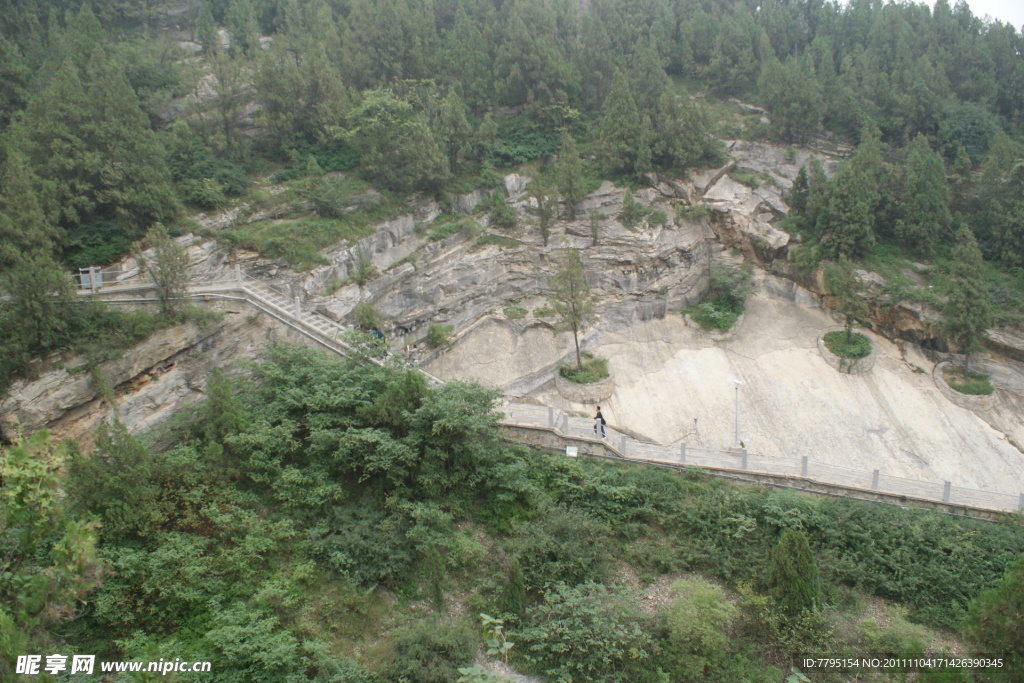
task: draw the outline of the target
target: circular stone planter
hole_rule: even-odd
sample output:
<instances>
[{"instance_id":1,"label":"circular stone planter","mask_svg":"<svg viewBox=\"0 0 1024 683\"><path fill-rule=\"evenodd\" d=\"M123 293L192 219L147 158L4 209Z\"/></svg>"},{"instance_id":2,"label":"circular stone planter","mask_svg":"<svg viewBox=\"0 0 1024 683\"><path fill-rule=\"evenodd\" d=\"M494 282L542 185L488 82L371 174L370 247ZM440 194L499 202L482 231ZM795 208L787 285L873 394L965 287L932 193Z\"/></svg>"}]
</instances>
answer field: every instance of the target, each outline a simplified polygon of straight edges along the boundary
<instances>
[{"instance_id":1,"label":"circular stone planter","mask_svg":"<svg viewBox=\"0 0 1024 683\"><path fill-rule=\"evenodd\" d=\"M595 404L607 399L611 396L614 390L614 383L612 375L597 382L585 384L580 384L566 380L556 368L555 373L555 387L561 397L572 402L582 404Z\"/></svg>"},{"instance_id":2,"label":"circular stone planter","mask_svg":"<svg viewBox=\"0 0 1024 683\"><path fill-rule=\"evenodd\" d=\"M936 386L942 394L954 404L971 411L986 411L991 409L993 405L993 395L974 395L964 394L950 387L944 378L944 372L947 366L951 365L950 361L943 361L935 366L933 370L933 379Z\"/></svg>"},{"instance_id":3,"label":"circular stone planter","mask_svg":"<svg viewBox=\"0 0 1024 683\"><path fill-rule=\"evenodd\" d=\"M842 373L855 375L866 374L874 367L876 359L876 352L874 344L872 342L872 351L867 357L856 359L844 359L829 350L824 341L824 334L817 339L817 345L820 353L824 360L833 368Z\"/></svg>"}]
</instances>

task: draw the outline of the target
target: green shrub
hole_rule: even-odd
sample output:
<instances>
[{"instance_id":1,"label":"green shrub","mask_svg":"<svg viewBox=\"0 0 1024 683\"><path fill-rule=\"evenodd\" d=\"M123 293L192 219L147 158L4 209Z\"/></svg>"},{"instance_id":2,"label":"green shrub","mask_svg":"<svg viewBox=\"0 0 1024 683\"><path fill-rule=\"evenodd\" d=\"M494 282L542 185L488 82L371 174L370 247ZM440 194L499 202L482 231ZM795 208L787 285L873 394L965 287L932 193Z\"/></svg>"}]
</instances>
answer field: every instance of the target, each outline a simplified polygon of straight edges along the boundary
<instances>
[{"instance_id":1,"label":"green shrub","mask_svg":"<svg viewBox=\"0 0 1024 683\"><path fill-rule=\"evenodd\" d=\"M351 272L351 276L354 282L360 286L363 286L379 273L370 256L366 255L361 247L356 249L354 267Z\"/></svg>"},{"instance_id":2,"label":"green shrub","mask_svg":"<svg viewBox=\"0 0 1024 683\"><path fill-rule=\"evenodd\" d=\"M426 337L426 341L428 345L434 348L438 348L446 346L450 344L452 335L454 331L454 326L450 325L445 325L438 323L431 323L428 328Z\"/></svg>"},{"instance_id":3,"label":"green shrub","mask_svg":"<svg viewBox=\"0 0 1024 683\"><path fill-rule=\"evenodd\" d=\"M468 665L472 660L476 651L477 639L473 629L465 624L439 623L424 621L395 633L390 646L389 660L380 672L385 679L391 681L414 681L418 683L451 683L459 677L458 667Z\"/></svg>"},{"instance_id":4,"label":"green shrub","mask_svg":"<svg viewBox=\"0 0 1024 683\"><path fill-rule=\"evenodd\" d=\"M731 646L730 630L740 611L728 601L723 589L700 578L687 578L677 581L671 588L678 595L662 615L667 632L666 654L673 680L708 680L730 656Z\"/></svg>"},{"instance_id":5,"label":"green shrub","mask_svg":"<svg viewBox=\"0 0 1024 683\"><path fill-rule=\"evenodd\" d=\"M795 617L804 611L816 609L819 605L821 592L817 566L805 532L792 529L785 529L771 553L768 577L768 584L779 608L788 616Z\"/></svg>"},{"instance_id":6,"label":"green shrub","mask_svg":"<svg viewBox=\"0 0 1024 683\"><path fill-rule=\"evenodd\" d=\"M358 325L365 330L382 330L384 323L383 316L379 309L371 303L367 301L363 301L356 305L353 311L353 315Z\"/></svg>"},{"instance_id":7,"label":"green shrub","mask_svg":"<svg viewBox=\"0 0 1024 683\"><path fill-rule=\"evenodd\" d=\"M913 657L922 655L931 642L932 638L924 627L905 621L905 610L893 607L895 614L890 616L890 623L884 628L880 627L875 619L867 619L861 622L860 628L865 640L866 650L877 656L902 657Z\"/></svg>"},{"instance_id":8,"label":"green shrub","mask_svg":"<svg viewBox=\"0 0 1024 683\"><path fill-rule=\"evenodd\" d=\"M702 329L728 331L739 318L739 313L735 312L726 306L717 304L713 302L702 302L696 306L685 309L684 312L690 315L693 319Z\"/></svg>"},{"instance_id":9,"label":"green shrub","mask_svg":"<svg viewBox=\"0 0 1024 683\"><path fill-rule=\"evenodd\" d=\"M824 343L831 352L843 359L859 359L869 356L872 351L871 340L861 333L852 333L850 342L846 342L846 332L839 330L824 334Z\"/></svg>"},{"instance_id":10,"label":"green shrub","mask_svg":"<svg viewBox=\"0 0 1024 683\"><path fill-rule=\"evenodd\" d=\"M562 377L574 383L583 384L594 383L609 377L609 372L607 366L607 359L595 357L589 354L584 354L582 363L583 367L581 371L576 365L563 365L559 367L559 372Z\"/></svg>"},{"instance_id":11,"label":"green shrub","mask_svg":"<svg viewBox=\"0 0 1024 683\"><path fill-rule=\"evenodd\" d=\"M491 205L491 224L495 227L508 230L515 228L518 223L518 216L515 210L505 199L503 195L499 190L492 194Z\"/></svg>"},{"instance_id":12,"label":"green shrub","mask_svg":"<svg viewBox=\"0 0 1024 683\"><path fill-rule=\"evenodd\" d=\"M337 507L328 514L324 523L325 533L315 540L316 551L327 567L337 574L343 576L364 587L373 587L380 584L395 587L410 575L416 556L413 544L407 540L405 533L405 523L400 519L369 507Z\"/></svg>"},{"instance_id":13,"label":"green shrub","mask_svg":"<svg viewBox=\"0 0 1024 683\"><path fill-rule=\"evenodd\" d=\"M507 544L509 551L523 571L525 585L528 589L536 590L557 582L573 585L589 581L600 581L605 578L612 556L611 546L609 541L610 529L604 524L581 511L556 508L538 516L531 524L525 525Z\"/></svg>"},{"instance_id":14,"label":"green shrub","mask_svg":"<svg viewBox=\"0 0 1024 683\"><path fill-rule=\"evenodd\" d=\"M973 644L975 652L1003 655L1007 660L1005 669L989 671L996 674L991 680L1020 681L1024 675L1024 621L1020 617L1024 607L1024 556L1020 556L992 587L987 589L971 601L969 613L963 624L963 631Z\"/></svg>"},{"instance_id":15,"label":"green shrub","mask_svg":"<svg viewBox=\"0 0 1024 683\"><path fill-rule=\"evenodd\" d=\"M653 639L645 629L645 618L638 610L634 598L625 592L610 590L599 584L588 583L577 586L556 585L546 592L542 603L528 610L524 620L526 625L513 635L516 645L513 653L537 673L547 676L551 681L598 681L632 683L652 679L646 664L653 648Z\"/></svg>"}]
</instances>

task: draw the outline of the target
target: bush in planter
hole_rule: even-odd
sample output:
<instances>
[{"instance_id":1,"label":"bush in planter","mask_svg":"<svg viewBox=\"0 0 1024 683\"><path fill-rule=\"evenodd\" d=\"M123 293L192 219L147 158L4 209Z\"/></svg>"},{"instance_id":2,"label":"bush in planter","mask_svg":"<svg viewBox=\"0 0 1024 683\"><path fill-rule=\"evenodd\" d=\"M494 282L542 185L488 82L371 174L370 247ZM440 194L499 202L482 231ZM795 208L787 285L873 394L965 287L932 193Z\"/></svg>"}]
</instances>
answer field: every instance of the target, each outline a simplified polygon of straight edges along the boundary
<instances>
[{"instance_id":1,"label":"bush in planter","mask_svg":"<svg viewBox=\"0 0 1024 683\"><path fill-rule=\"evenodd\" d=\"M560 375L565 379L578 384L588 384L597 382L608 377L607 360L602 358L598 358L588 353L583 353L582 369L575 366L560 366L559 371Z\"/></svg>"},{"instance_id":2,"label":"bush in planter","mask_svg":"<svg viewBox=\"0 0 1024 683\"><path fill-rule=\"evenodd\" d=\"M834 331L825 334L823 339L826 347L833 353L843 359L857 359L864 358L870 355L872 351L871 340L861 333L851 333L848 339L846 331Z\"/></svg>"}]
</instances>

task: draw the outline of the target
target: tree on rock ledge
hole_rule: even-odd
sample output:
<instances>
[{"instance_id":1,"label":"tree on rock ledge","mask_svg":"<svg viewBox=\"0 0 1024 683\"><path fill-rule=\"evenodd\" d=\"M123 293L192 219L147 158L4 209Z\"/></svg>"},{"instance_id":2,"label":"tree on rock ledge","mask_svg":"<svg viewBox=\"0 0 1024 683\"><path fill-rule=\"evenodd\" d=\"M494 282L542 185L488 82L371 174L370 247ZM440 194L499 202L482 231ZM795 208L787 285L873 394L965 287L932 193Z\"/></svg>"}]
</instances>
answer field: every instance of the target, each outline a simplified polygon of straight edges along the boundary
<instances>
[{"instance_id":1,"label":"tree on rock ledge","mask_svg":"<svg viewBox=\"0 0 1024 683\"><path fill-rule=\"evenodd\" d=\"M583 368L578 336L580 332L595 321L595 298L586 280L580 254L576 248L567 251L560 260L559 268L551 279L550 285L552 291L550 298L559 318L559 323L556 327L556 331L572 330L576 349L577 367L581 372Z\"/></svg>"}]
</instances>

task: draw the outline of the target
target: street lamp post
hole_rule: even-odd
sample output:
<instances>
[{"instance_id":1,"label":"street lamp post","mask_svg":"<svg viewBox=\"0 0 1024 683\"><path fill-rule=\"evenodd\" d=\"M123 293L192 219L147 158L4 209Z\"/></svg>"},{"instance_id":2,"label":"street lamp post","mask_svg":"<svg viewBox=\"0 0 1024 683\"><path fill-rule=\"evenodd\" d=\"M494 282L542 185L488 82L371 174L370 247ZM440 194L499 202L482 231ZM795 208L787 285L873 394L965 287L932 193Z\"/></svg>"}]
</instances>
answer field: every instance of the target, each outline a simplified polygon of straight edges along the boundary
<instances>
[{"instance_id":1,"label":"street lamp post","mask_svg":"<svg viewBox=\"0 0 1024 683\"><path fill-rule=\"evenodd\" d=\"M739 409L738 396L739 388L742 383L741 381L734 379L735 393L734 409L735 411L734 434L734 441L733 448L740 448L739 431Z\"/></svg>"}]
</instances>

